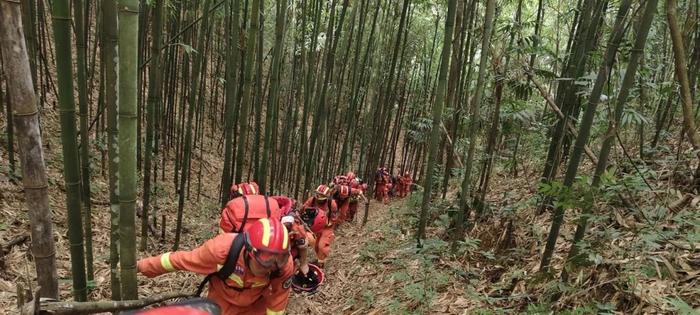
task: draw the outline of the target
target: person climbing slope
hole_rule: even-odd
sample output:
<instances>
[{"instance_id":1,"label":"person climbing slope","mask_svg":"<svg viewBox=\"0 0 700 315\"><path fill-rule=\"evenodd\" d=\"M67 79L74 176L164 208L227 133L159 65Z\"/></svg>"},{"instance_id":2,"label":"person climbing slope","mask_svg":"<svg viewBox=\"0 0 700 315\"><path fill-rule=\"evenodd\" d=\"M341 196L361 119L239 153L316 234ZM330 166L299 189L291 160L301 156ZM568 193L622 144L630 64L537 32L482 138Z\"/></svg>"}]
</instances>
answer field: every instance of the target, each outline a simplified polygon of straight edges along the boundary
<instances>
[{"instance_id":1,"label":"person climbing slope","mask_svg":"<svg viewBox=\"0 0 700 315\"><path fill-rule=\"evenodd\" d=\"M199 292L208 281L209 289L208 297L219 305L223 315L256 315L260 314L275 315L283 314L287 306L294 266L289 251L289 235L281 221L264 218L250 223L243 233L223 233L207 241L201 246L191 251L177 251L139 260L137 264L138 272L150 278L178 270L193 272L207 276L200 286Z\"/></svg>"},{"instance_id":2,"label":"person climbing slope","mask_svg":"<svg viewBox=\"0 0 700 315\"><path fill-rule=\"evenodd\" d=\"M357 195L351 196L350 199L348 209L348 221L353 221L358 209L360 199L362 199L366 202L368 202L367 198L364 195L364 193L367 189L367 184L363 182L360 178L357 178L353 172L348 172L346 176L347 176L350 181L350 186L351 188L360 190L362 193L362 198Z\"/></svg>"},{"instance_id":3,"label":"person climbing slope","mask_svg":"<svg viewBox=\"0 0 700 315\"><path fill-rule=\"evenodd\" d=\"M326 215L331 223L335 223L339 222L340 218L340 214L338 210L337 204L331 197L333 193L333 189L332 189L326 185L321 184L312 192L310 197L303 203L302 209L312 207L316 207L324 211Z\"/></svg>"},{"instance_id":4,"label":"person climbing slope","mask_svg":"<svg viewBox=\"0 0 700 315\"><path fill-rule=\"evenodd\" d=\"M399 196L402 197L407 197L410 192L411 188L413 184L413 180L409 172L407 171L405 172L404 172L403 176L399 177Z\"/></svg>"},{"instance_id":5,"label":"person climbing slope","mask_svg":"<svg viewBox=\"0 0 700 315\"><path fill-rule=\"evenodd\" d=\"M334 240L334 225L339 223L340 217L336 202L331 197L332 191L327 185L319 185L316 190L312 193L312 197L306 200L300 214L303 217L308 214L305 213L311 209L317 209L317 213L314 218L321 216L326 223L315 233L316 239L316 243L314 247L317 260L317 266L323 268L325 261L329 255L331 250L331 246Z\"/></svg>"},{"instance_id":6,"label":"person climbing slope","mask_svg":"<svg viewBox=\"0 0 700 315\"><path fill-rule=\"evenodd\" d=\"M391 188L391 180L389 172L387 171L385 167L380 167L375 174L375 198L379 201L384 202L382 203L388 204L388 193Z\"/></svg>"},{"instance_id":7,"label":"person climbing slope","mask_svg":"<svg viewBox=\"0 0 700 315\"><path fill-rule=\"evenodd\" d=\"M352 188L348 185L341 185L336 187L333 195L333 199L336 203L338 207L340 213L340 217L338 221L338 225L343 222L347 221L351 198L360 198L366 200L365 196L363 194L362 190Z\"/></svg>"}]
</instances>

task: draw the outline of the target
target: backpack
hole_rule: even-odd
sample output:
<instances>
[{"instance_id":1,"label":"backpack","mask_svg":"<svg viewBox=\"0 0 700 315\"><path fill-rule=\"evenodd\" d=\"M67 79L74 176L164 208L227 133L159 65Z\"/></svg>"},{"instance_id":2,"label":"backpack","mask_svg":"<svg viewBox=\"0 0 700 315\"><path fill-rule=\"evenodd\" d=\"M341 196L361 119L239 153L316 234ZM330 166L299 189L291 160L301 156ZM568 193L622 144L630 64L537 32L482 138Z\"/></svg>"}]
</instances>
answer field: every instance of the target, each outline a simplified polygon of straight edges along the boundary
<instances>
[{"instance_id":1,"label":"backpack","mask_svg":"<svg viewBox=\"0 0 700 315\"><path fill-rule=\"evenodd\" d=\"M244 195L233 199L226 204L221 213L219 225L221 232L234 233L242 233L245 229L246 223L250 220L254 220L263 218L267 218L275 220L280 220L281 216L281 211L278 203L275 199L262 195Z\"/></svg>"}]
</instances>

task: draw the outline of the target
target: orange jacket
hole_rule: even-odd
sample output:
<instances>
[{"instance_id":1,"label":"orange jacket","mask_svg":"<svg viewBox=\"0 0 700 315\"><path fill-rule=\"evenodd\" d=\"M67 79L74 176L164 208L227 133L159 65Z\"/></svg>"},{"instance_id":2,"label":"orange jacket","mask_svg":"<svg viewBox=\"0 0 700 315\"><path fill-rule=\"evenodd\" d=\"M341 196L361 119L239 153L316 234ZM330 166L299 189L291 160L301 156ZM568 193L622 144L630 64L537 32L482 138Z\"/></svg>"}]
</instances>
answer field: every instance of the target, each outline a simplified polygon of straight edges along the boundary
<instances>
[{"instance_id":1,"label":"orange jacket","mask_svg":"<svg viewBox=\"0 0 700 315\"><path fill-rule=\"evenodd\" d=\"M264 303L266 314L273 315L283 314L286 308L290 291L290 281L294 271L293 262L291 256L286 264L275 277L267 276L262 277L253 275L248 268L245 261L245 248L240 255L234 272L225 282L217 277L212 277L209 284L209 297L222 307L223 315L258 313L252 310L256 304ZM139 260L137 266L139 272L150 278L169 272L180 270L189 271L204 275L210 274L222 268L234 239L237 234L233 233L224 233L210 239L201 246L191 251L179 251L166 253L159 256L151 257Z\"/></svg>"}]
</instances>

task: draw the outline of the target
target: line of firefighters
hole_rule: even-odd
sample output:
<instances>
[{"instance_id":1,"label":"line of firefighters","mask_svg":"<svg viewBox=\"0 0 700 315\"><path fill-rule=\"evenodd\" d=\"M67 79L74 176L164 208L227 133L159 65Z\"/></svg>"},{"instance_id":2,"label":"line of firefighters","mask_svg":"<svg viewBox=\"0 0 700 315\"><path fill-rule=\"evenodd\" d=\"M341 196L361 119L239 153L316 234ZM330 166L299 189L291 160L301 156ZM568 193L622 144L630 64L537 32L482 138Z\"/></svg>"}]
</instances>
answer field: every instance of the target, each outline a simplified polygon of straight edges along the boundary
<instances>
[{"instance_id":1,"label":"line of firefighters","mask_svg":"<svg viewBox=\"0 0 700 315\"><path fill-rule=\"evenodd\" d=\"M322 269L331 252L336 229L346 222L354 222L360 202L368 204L368 199L364 196L368 186L352 172L334 177L331 183L319 185L301 205L291 198L284 196L268 196L261 194L257 184L253 182L235 184L231 187L230 200L221 212L218 235L192 251L177 251L138 260L137 270L148 278L178 270L190 271L207 276L200 286L196 295L200 295L204 285L208 283L208 297L218 305L222 314L259 314L278 315L284 313L292 287L297 291L314 292L323 281L324 276ZM403 197L408 195L412 182L410 174L392 177L385 167L380 167L375 174L375 198L387 204L391 195ZM309 264L308 249L314 249L316 260ZM168 314L151 310L156 314Z\"/></svg>"}]
</instances>

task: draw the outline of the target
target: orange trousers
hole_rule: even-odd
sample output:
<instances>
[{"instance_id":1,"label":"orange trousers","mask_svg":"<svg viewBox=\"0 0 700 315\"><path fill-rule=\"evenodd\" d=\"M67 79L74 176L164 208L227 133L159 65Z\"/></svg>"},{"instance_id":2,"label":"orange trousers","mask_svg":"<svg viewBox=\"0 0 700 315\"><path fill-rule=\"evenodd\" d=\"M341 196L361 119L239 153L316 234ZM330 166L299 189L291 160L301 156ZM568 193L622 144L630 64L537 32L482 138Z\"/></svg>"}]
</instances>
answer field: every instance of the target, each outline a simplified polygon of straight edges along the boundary
<instances>
[{"instance_id":1,"label":"orange trousers","mask_svg":"<svg viewBox=\"0 0 700 315\"><path fill-rule=\"evenodd\" d=\"M376 184L375 189L375 196L376 200L381 201L385 201L388 197L388 193L389 189L387 184Z\"/></svg>"}]
</instances>

